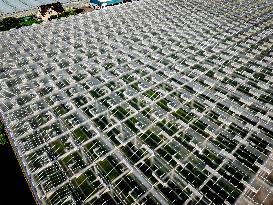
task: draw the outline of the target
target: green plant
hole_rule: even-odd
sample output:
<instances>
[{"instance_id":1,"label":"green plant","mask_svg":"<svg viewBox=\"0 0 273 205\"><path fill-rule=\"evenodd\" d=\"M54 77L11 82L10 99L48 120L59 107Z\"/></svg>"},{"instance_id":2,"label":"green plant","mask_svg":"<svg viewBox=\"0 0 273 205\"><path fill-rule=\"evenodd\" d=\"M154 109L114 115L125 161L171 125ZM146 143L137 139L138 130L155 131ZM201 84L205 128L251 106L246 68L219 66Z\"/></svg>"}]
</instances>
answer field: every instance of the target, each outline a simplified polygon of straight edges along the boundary
<instances>
[{"instance_id":1,"label":"green plant","mask_svg":"<svg viewBox=\"0 0 273 205\"><path fill-rule=\"evenodd\" d=\"M38 24L42 22L41 20L36 20L38 19L34 18L32 16L26 20L23 20L23 18L20 19L21 22L19 24L20 27L25 26L30 26L34 24Z\"/></svg>"},{"instance_id":2,"label":"green plant","mask_svg":"<svg viewBox=\"0 0 273 205\"><path fill-rule=\"evenodd\" d=\"M0 21L0 31L5 31L10 30L10 29L19 27L20 21L19 19L12 17L8 17L3 19Z\"/></svg>"},{"instance_id":3,"label":"green plant","mask_svg":"<svg viewBox=\"0 0 273 205\"><path fill-rule=\"evenodd\" d=\"M3 145L7 143L7 141L3 135L4 134L0 134L0 144Z\"/></svg>"},{"instance_id":4,"label":"green plant","mask_svg":"<svg viewBox=\"0 0 273 205\"><path fill-rule=\"evenodd\" d=\"M0 31L5 31L9 30L13 28L19 28L25 26L30 26L34 24L38 24L42 22L41 20L38 20L32 16L25 16L23 17L17 18L13 17L9 17L5 18L0 21Z\"/></svg>"},{"instance_id":5,"label":"green plant","mask_svg":"<svg viewBox=\"0 0 273 205\"><path fill-rule=\"evenodd\" d=\"M60 14L58 17L60 18L61 17L67 17L76 15L83 12L83 9L73 8L69 8L71 9L68 9Z\"/></svg>"},{"instance_id":6,"label":"green plant","mask_svg":"<svg viewBox=\"0 0 273 205\"><path fill-rule=\"evenodd\" d=\"M7 143L7 139L5 131L4 126L0 120L0 145L3 145Z\"/></svg>"}]
</instances>

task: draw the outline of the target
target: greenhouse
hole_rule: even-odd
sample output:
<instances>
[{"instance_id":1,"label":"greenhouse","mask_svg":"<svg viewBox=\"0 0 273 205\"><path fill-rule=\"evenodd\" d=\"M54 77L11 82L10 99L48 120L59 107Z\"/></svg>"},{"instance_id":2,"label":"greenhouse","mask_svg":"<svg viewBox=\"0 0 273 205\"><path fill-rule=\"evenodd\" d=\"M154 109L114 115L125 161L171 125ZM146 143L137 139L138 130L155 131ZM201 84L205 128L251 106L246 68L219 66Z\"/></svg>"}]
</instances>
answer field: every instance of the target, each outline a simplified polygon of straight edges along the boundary
<instances>
[{"instance_id":1,"label":"greenhouse","mask_svg":"<svg viewBox=\"0 0 273 205\"><path fill-rule=\"evenodd\" d=\"M272 204L273 162L273 21L273 2L264 0L258 1L248 1L150 0L140 0L101 9L85 14L0 33L0 110L11 141L19 157L39 204L53 205L96 204L100 205L127 204L197 205L246 204Z\"/></svg>"}]
</instances>

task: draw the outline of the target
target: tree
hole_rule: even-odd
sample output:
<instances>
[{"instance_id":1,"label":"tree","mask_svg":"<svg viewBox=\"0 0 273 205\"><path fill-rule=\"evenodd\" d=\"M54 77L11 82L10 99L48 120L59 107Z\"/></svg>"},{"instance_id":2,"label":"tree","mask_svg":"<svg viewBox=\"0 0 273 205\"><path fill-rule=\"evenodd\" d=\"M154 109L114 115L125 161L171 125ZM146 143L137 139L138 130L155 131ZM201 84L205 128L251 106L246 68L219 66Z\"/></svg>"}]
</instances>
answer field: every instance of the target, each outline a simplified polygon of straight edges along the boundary
<instances>
[{"instance_id":1,"label":"tree","mask_svg":"<svg viewBox=\"0 0 273 205\"><path fill-rule=\"evenodd\" d=\"M3 145L7 143L7 141L4 135L2 134L0 134L0 145Z\"/></svg>"},{"instance_id":2,"label":"tree","mask_svg":"<svg viewBox=\"0 0 273 205\"><path fill-rule=\"evenodd\" d=\"M7 17L0 21L0 30L3 31L10 30L11 28L15 28L19 27L20 22L19 19L12 17Z\"/></svg>"},{"instance_id":3,"label":"tree","mask_svg":"<svg viewBox=\"0 0 273 205\"><path fill-rule=\"evenodd\" d=\"M0 122L0 145L3 145L7 143L7 140L5 132L4 127L1 121Z\"/></svg>"}]
</instances>

